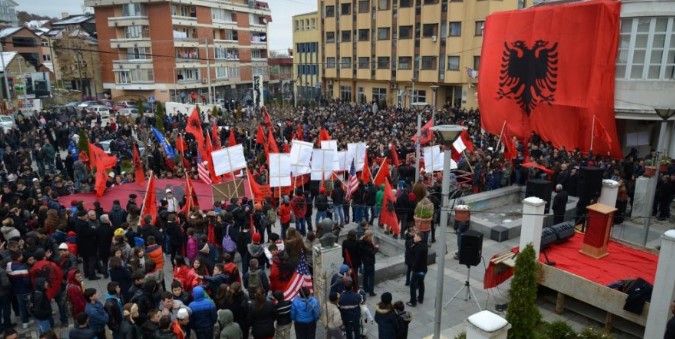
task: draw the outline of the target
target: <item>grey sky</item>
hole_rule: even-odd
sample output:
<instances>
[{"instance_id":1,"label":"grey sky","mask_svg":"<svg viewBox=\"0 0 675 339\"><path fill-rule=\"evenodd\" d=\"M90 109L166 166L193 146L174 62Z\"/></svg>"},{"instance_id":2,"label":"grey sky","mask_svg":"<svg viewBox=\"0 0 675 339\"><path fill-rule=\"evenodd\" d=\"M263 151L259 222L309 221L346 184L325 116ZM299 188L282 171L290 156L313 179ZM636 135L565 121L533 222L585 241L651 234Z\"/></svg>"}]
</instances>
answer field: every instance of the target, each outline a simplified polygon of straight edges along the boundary
<instances>
[{"instance_id":1,"label":"grey sky","mask_svg":"<svg viewBox=\"0 0 675 339\"><path fill-rule=\"evenodd\" d=\"M316 9L316 0L267 0L272 12L273 22L269 24L269 49L277 51L285 51L292 46L292 28L291 17L297 14L309 12ZM18 0L19 5L18 10L23 10L33 14L47 15L51 17L60 17L62 12L67 12L70 14L82 13L83 7L83 0Z\"/></svg>"}]
</instances>

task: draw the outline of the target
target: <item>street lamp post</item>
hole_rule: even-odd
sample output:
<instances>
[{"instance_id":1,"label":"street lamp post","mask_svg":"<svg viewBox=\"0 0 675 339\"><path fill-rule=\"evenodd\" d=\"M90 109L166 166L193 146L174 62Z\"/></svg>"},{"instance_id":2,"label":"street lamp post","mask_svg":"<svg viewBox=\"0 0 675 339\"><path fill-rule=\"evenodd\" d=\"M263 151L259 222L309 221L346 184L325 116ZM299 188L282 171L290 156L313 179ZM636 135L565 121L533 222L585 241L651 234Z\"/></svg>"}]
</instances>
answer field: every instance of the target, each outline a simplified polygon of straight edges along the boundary
<instances>
[{"instance_id":1,"label":"street lamp post","mask_svg":"<svg viewBox=\"0 0 675 339\"><path fill-rule=\"evenodd\" d=\"M453 143L465 128L458 125L439 125L431 128L435 136L445 147L445 151L443 156L442 201L440 220L440 238L438 242L438 247L436 251L437 257L437 276L435 305L434 328L433 339L440 339L442 306L443 302L443 295L444 273L446 250L447 249L446 238L448 219L450 211L450 201L449 197L451 153Z\"/></svg>"},{"instance_id":2,"label":"street lamp post","mask_svg":"<svg viewBox=\"0 0 675 339\"><path fill-rule=\"evenodd\" d=\"M432 108L431 116L432 126L435 125L436 121L435 120L436 109L437 95L437 91L439 87L440 86L434 85L430 86L430 87L433 93Z\"/></svg>"}]
</instances>

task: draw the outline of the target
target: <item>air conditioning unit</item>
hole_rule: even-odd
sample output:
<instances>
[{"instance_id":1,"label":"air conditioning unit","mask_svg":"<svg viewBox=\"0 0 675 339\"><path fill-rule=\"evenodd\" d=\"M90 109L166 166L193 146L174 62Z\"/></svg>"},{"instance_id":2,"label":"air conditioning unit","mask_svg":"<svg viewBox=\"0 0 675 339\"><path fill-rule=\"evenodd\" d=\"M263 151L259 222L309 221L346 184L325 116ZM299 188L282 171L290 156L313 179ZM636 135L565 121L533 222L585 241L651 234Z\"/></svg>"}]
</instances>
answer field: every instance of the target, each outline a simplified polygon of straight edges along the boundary
<instances>
[{"instance_id":1,"label":"air conditioning unit","mask_svg":"<svg viewBox=\"0 0 675 339\"><path fill-rule=\"evenodd\" d=\"M397 89L398 86L397 83L391 83L390 86L391 89Z\"/></svg>"},{"instance_id":2,"label":"air conditioning unit","mask_svg":"<svg viewBox=\"0 0 675 339\"><path fill-rule=\"evenodd\" d=\"M207 79L201 79L201 83L203 84L207 84Z\"/></svg>"},{"instance_id":3,"label":"air conditioning unit","mask_svg":"<svg viewBox=\"0 0 675 339\"><path fill-rule=\"evenodd\" d=\"M435 35L431 37L431 40L434 42L438 41L437 40L437 35L436 37Z\"/></svg>"}]
</instances>

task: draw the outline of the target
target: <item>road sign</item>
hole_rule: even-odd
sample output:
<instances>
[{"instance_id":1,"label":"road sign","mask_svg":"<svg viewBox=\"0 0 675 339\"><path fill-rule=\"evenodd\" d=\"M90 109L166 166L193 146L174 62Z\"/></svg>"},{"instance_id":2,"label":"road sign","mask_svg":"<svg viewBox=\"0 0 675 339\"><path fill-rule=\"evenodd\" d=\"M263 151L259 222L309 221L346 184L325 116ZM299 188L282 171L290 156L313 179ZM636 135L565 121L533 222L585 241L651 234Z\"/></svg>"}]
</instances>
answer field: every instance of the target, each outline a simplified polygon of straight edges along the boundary
<instances>
[{"instance_id":1,"label":"road sign","mask_svg":"<svg viewBox=\"0 0 675 339\"><path fill-rule=\"evenodd\" d=\"M153 104L155 103L155 99L154 96L149 96L147 100L147 101L149 104Z\"/></svg>"}]
</instances>

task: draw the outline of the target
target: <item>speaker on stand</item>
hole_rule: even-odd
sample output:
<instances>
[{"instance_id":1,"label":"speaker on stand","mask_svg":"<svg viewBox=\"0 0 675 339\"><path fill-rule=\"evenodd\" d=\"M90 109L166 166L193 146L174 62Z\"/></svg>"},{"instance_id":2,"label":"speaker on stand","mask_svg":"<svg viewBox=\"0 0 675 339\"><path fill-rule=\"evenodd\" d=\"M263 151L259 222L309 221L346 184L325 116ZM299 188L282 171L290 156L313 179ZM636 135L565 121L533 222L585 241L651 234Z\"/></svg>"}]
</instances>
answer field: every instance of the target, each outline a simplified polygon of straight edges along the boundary
<instances>
[{"instance_id":1,"label":"speaker on stand","mask_svg":"<svg viewBox=\"0 0 675 339\"><path fill-rule=\"evenodd\" d=\"M450 300L449 300L443 305L444 309L450 303L463 291L465 291L465 301L467 301L473 297L480 311L482 309L470 284L470 272L471 266L476 266L481 262L482 254L483 234L479 232L471 230L469 230L461 234L461 241L459 251L459 263L467 266L467 277L464 286L457 291Z\"/></svg>"},{"instance_id":2,"label":"speaker on stand","mask_svg":"<svg viewBox=\"0 0 675 339\"><path fill-rule=\"evenodd\" d=\"M552 192L553 192L553 184L551 181L540 179L534 179L527 182L526 191L526 198L534 196L543 200L546 201L545 209L544 213L548 214L550 209Z\"/></svg>"},{"instance_id":3,"label":"speaker on stand","mask_svg":"<svg viewBox=\"0 0 675 339\"><path fill-rule=\"evenodd\" d=\"M578 173L578 185L577 189L579 198L576 208L576 225L582 225L582 232L585 232L586 216L586 207L591 205L592 201L597 200L601 194L603 169L595 167L581 167Z\"/></svg>"}]
</instances>

